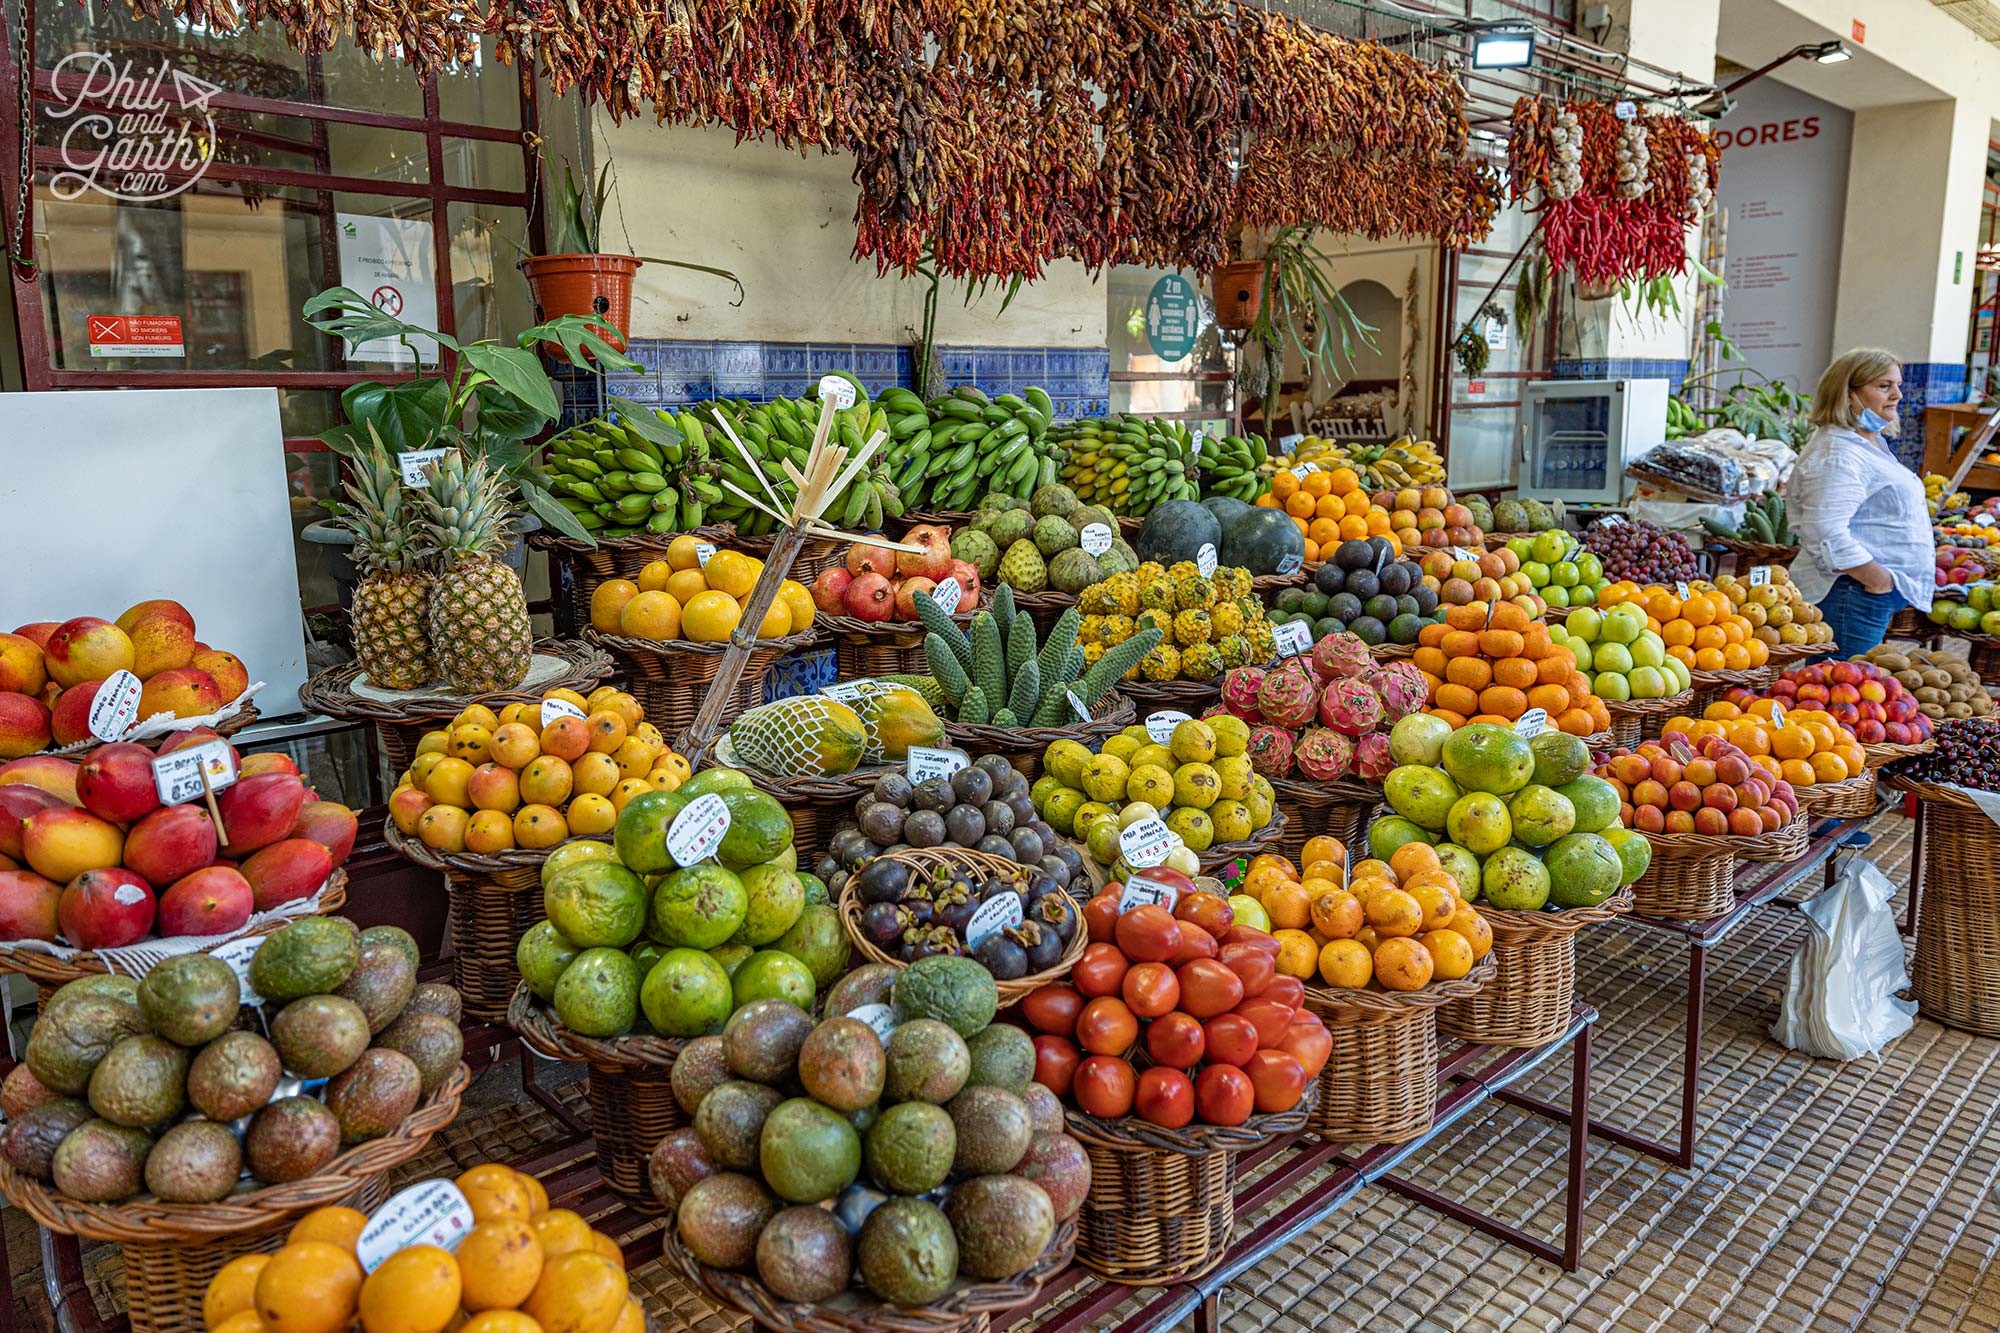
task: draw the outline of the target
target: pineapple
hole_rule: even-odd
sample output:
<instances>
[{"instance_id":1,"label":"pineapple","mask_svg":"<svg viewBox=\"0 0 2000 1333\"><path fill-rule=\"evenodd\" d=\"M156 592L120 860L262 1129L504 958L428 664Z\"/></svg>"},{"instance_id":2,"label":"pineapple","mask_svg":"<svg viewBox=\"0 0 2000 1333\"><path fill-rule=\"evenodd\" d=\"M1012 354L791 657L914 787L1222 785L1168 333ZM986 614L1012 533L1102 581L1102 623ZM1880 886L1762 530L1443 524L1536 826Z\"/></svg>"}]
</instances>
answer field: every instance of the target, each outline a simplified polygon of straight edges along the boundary
<instances>
[{"instance_id":1,"label":"pineapple","mask_svg":"<svg viewBox=\"0 0 2000 1333\"><path fill-rule=\"evenodd\" d=\"M503 548L514 511L501 494L504 481L484 461L453 451L441 458L424 497L426 530L441 559L427 614L430 642L440 673L455 694L483 694L516 688L526 678L532 662L532 632L519 576L494 556Z\"/></svg>"},{"instance_id":2,"label":"pineapple","mask_svg":"<svg viewBox=\"0 0 2000 1333\"><path fill-rule=\"evenodd\" d=\"M351 624L357 659L372 684L389 689L414 689L437 678L427 632L427 613L434 583L428 568L430 553L394 459L378 444L354 463L354 478L345 488L350 504L337 521L356 537L352 556L363 577L352 597Z\"/></svg>"}]
</instances>

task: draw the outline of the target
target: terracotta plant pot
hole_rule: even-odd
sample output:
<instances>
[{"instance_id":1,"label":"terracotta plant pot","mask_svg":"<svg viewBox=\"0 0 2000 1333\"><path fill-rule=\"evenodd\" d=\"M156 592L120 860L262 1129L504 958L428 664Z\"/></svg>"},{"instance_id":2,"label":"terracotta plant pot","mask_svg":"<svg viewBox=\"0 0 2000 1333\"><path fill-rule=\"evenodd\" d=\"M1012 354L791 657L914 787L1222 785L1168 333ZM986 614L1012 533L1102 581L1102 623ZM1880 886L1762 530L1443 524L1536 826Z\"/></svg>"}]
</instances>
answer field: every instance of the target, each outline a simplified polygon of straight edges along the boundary
<instances>
[{"instance_id":1,"label":"terracotta plant pot","mask_svg":"<svg viewBox=\"0 0 2000 1333\"><path fill-rule=\"evenodd\" d=\"M1238 330L1248 329L1255 321L1260 310L1264 267L1263 260L1253 260L1224 265L1213 272L1211 280L1216 322L1219 327Z\"/></svg>"},{"instance_id":2,"label":"terracotta plant pot","mask_svg":"<svg viewBox=\"0 0 2000 1333\"><path fill-rule=\"evenodd\" d=\"M1576 292L1579 299L1589 301L1605 300L1617 295L1619 290L1619 284L1615 282L1596 281L1588 280L1578 277L1576 281Z\"/></svg>"},{"instance_id":3,"label":"terracotta plant pot","mask_svg":"<svg viewBox=\"0 0 2000 1333\"><path fill-rule=\"evenodd\" d=\"M567 315L591 316L609 343L622 352L627 346L632 281L641 261L631 256L610 254L562 254L530 257L518 262L530 285L537 323ZM551 355L561 356L558 346L544 342Z\"/></svg>"}]
</instances>

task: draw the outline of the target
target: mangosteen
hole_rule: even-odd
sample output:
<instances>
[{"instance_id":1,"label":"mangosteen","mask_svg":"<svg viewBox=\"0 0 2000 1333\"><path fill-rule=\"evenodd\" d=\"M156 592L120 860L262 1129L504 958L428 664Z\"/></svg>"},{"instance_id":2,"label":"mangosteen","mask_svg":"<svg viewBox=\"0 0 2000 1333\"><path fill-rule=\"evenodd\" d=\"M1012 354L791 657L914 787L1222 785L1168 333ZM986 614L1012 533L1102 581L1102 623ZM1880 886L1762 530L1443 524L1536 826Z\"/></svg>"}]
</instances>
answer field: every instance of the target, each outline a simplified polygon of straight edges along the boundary
<instances>
[{"instance_id":1,"label":"mangosteen","mask_svg":"<svg viewBox=\"0 0 2000 1333\"><path fill-rule=\"evenodd\" d=\"M1026 898L1031 905L1051 893L1059 891L1061 884L1054 873L1045 868L1029 875L1026 890ZM1053 853L1045 854L1044 860L1048 859Z\"/></svg>"},{"instance_id":2,"label":"mangosteen","mask_svg":"<svg viewBox=\"0 0 2000 1333\"><path fill-rule=\"evenodd\" d=\"M902 863L878 858L871 861L854 874L853 879L857 894L863 903L898 903L908 894L911 879L909 867Z\"/></svg>"},{"instance_id":3,"label":"mangosteen","mask_svg":"<svg viewBox=\"0 0 2000 1333\"><path fill-rule=\"evenodd\" d=\"M943 818L950 842L962 847L973 847L987 832L987 822L977 806L969 803L962 803L953 807ZM968 773L974 770L960 770Z\"/></svg>"},{"instance_id":4,"label":"mangosteen","mask_svg":"<svg viewBox=\"0 0 2000 1333\"><path fill-rule=\"evenodd\" d=\"M1025 864L1038 864L1045 850L1045 845L1040 834L1031 827L1027 828L1017 827L1009 836L1013 858Z\"/></svg>"},{"instance_id":5,"label":"mangosteen","mask_svg":"<svg viewBox=\"0 0 2000 1333\"><path fill-rule=\"evenodd\" d=\"M958 801L947 778L938 777L927 779L916 786L913 797L913 806L918 809L929 810L942 814Z\"/></svg>"},{"instance_id":6,"label":"mangosteen","mask_svg":"<svg viewBox=\"0 0 2000 1333\"><path fill-rule=\"evenodd\" d=\"M1007 801L997 798L987 800L982 806L980 812L983 817L986 831L1004 836L1012 831L1015 823L1013 809Z\"/></svg>"},{"instance_id":7,"label":"mangosteen","mask_svg":"<svg viewBox=\"0 0 2000 1333\"><path fill-rule=\"evenodd\" d=\"M905 812L901 807L886 802L874 801L861 813L860 830L870 840L879 843L890 843L902 836Z\"/></svg>"},{"instance_id":8,"label":"mangosteen","mask_svg":"<svg viewBox=\"0 0 2000 1333\"><path fill-rule=\"evenodd\" d=\"M928 928L934 924L934 903L930 898L914 896L904 899L903 910L908 913L912 923L918 927Z\"/></svg>"},{"instance_id":9,"label":"mangosteen","mask_svg":"<svg viewBox=\"0 0 2000 1333\"><path fill-rule=\"evenodd\" d=\"M975 850L1012 860L1014 850L1008 838L989 832L977 842Z\"/></svg>"},{"instance_id":10,"label":"mangosteen","mask_svg":"<svg viewBox=\"0 0 2000 1333\"><path fill-rule=\"evenodd\" d=\"M1005 797L1013 813L1016 827L1032 823L1038 817L1028 793L1024 792Z\"/></svg>"},{"instance_id":11,"label":"mangosteen","mask_svg":"<svg viewBox=\"0 0 2000 1333\"><path fill-rule=\"evenodd\" d=\"M887 948L903 934L909 922L908 913L891 903L877 901L862 910L861 923L864 935L879 947Z\"/></svg>"},{"instance_id":12,"label":"mangosteen","mask_svg":"<svg viewBox=\"0 0 2000 1333\"><path fill-rule=\"evenodd\" d=\"M907 808L913 800L914 788L906 775L900 771L892 770L883 774L877 781L873 789L874 799Z\"/></svg>"},{"instance_id":13,"label":"mangosteen","mask_svg":"<svg viewBox=\"0 0 2000 1333\"><path fill-rule=\"evenodd\" d=\"M855 869L864 854L862 850L869 840L857 829L844 826L829 840L829 852L835 860L848 869Z\"/></svg>"},{"instance_id":14,"label":"mangosteen","mask_svg":"<svg viewBox=\"0 0 2000 1333\"><path fill-rule=\"evenodd\" d=\"M1003 755L985 755L976 760L972 766L986 772L991 780L998 784L1009 774L1017 771Z\"/></svg>"},{"instance_id":15,"label":"mangosteen","mask_svg":"<svg viewBox=\"0 0 2000 1333\"><path fill-rule=\"evenodd\" d=\"M949 929L962 937L979 904L975 898L961 889L953 888L938 897L933 904L933 923Z\"/></svg>"},{"instance_id":16,"label":"mangosteen","mask_svg":"<svg viewBox=\"0 0 2000 1333\"><path fill-rule=\"evenodd\" d=\"M1045 896L1033 902L1027 911L1027 919L1041 925L1046 933L1055 934L1065 946L1073 938L1078 926L1080 915L1067 893L1057 892Z\"/></svg>"},{"instance_id":17,"label":"mangosteen","mask_svg":"<svg viewBox=\"0 0 2000 1333\"><path fill-rule=\"evenodd\" d=\"M1039 922L1030 919L1014 930L1005 932L1020 944L1024 951L1029 972L1038 973L1055 967L1059 962L1066 943L1056 931L1043 929Z\"/></svg>"},{"instance_id":18,"label":"mangosteen","mask_svg":"<svg viewBox=\"0 0 2000 1333\"><path fill-rule=\"evenodd\" d=\"M964 946L955 933L939 926L912 932L915 942L914 955L917 959L933 956L964 956Z\"/></svg>"},{"instance_id":19,"label":"mangosteen","mask_svg":"<svg viewBox=\"0 0 2000 1333\"><path fill-rule=\"evenodd\" d=\"M917 848L929 848L939 846L947 839L948 827L945 816L932 809L920 809L910 812L903 820L902 835L911 846Z\"/></svg>"},{"instance_id":20,"label":"mangosteen","mask_svg":"<svg viewBox=\"0 0 2000 1333\"><path fill-rule=\"evenodd\" d=\"M973 952L972 957L987 969L996 981L1016 980L1028 974L1028 955L1023 946L1008 936L1014 932L998 932L985 938Z\"/></svg>"},{"instance_id":21,"label":"mangosteen","mask_svg":"<svg viewBox=\"0 0 2000 1333\"><path fill-rule=\"evenodd\" d=\"M990 798L993 792L993 777L983 769L969 767L956 772L951 779L952 787L959 801L978 805Z\"/></svg>"}]
</instances>

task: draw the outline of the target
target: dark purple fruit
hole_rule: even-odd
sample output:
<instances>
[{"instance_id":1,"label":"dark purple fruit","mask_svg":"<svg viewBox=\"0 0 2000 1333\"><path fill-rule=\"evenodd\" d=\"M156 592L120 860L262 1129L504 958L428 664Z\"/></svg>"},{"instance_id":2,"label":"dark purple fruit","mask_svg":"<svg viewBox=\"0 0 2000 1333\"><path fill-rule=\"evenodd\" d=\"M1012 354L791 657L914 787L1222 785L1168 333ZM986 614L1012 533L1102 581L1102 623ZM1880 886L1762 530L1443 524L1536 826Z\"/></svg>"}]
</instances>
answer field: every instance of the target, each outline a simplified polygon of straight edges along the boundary
<instances>
[{"instance_id":1,"label":"dark purple fruit","mask_svg":"<svg viewBox=\"0 0 2000 1333\"><path fill-rule=\"evenodd\" d=\"M1027 920L1014 934L1026 953L1028 972L1039 973L1055 967L1060 960L1065 946L1063 938L1053 929L1044 930L1037 921Z\"/></svg>"},{"instance_id":2,"label":"dark purple fruit","mask_svg":"<svg viewBox=\"0 0 2000 1333\"><path fill-rule=\"evenodd\" d=\"M890 843L902 836L906 813L902 807L887 802L875 801L860 816L860 830L870 840L879 843Z\"/></svg>"},{"instance_id":3,"label":"dark purple fruit","mask_svg":"<svg viewBox=\"0 0 2000 1333\"><path fill-rule=\"evenodd\" d=\"M1031 824L1037 817L1032 801L1027 793L1024 791L1017 794L1010 794L1006 799L1014 814L1016 827Z\"/></svg>"},{"instance_id":4,"label":"dark purple fruit","mask_svg":"<svg viewBox=\"0 0 2000 1333\"><path fill-rule=\"evenodd\" d=\"M879 902L870 905L861 912L861 923L864 936L879 947L887 947L902 934L908 914L894 905L886 902Z\"/></svg>"},{"instance_id":5,"label":"dark purple fruit","mask_svg":"<svg viewBox=\"0 0 2000 1333\"><path fill-rule=\"evenodd\" d=\"M855 828L841 828L829 842L829 851L833 858L846 868L851 869L857 868L864 854L868 839Z\"/></svg>"},{"instance_id":6,"label":"dark purple fruit","mask_svg":"<svg viewBox=\"0 0 2000 1333\"><path fill-rule=\"evenodd\" d=\"M857 871L853 877L855 890L863 903L896 903L908 893L910 885L910 869L905 863L885 859L875 859Z\"/></svg>"},{"instance_id":7,"label":"dark purple fruit","mask_svg":"<svg viewBox=\"0 0 2000 1333\"><path fill-rule=\"evenodd\" d=\"M999 784L1009 775L1017 772L1004 756L994 755L987 755L979 758L972 766L986 772L991 780Z\"/></svg>"},{"instance_id":8,"label":"dark purple fruit","mask_svg":"<svg viewBox=\"0 0 2000 1333\"><path fill-rule=\"evenodd\" d=\"M996 798L984 802L980 811L983 817L986 831L1004 836L1012 831L1015 821L1012 807L1007 801Z\"/></svg>"},{"instance_id":9,"label":"dark purple fruit","mask_svg":"<svg viewBox=\"0 0 2000 1333\"><path fill-rule=\"evenodd\" d=\"M990 798L993 792L994 782L993 776L983 769L969 767L956 772L950 780L958 801L978 805Z\"/></svg>"},{"instance_id":10,"label":"dark purple fruit","mask_svg":"<svg viewBox=\"0 0 2000 1333\"><path fill-rule=\"evenodd\" d=\"M1041 835L1032 828L1023 828L1017 827L1009 836L1014 859L1029 865L1037 864L1044 853L1045 846Z\"/></svg>"},{"instance_id":11,"label":"dark purple fruit","mask_svg":"<svg viewBox=\"0 0 2000 1333\"><path fill-rule=\"evenodd\" d=\"M934 811L942 814L958 801L947 778L930 778L915 787L913 802L915 808Z\"/></svg>"},{"instance_id":12,"label":"dark purple fruit","mask_svg":"<svg viewBox=\"0 0 2000 1333\"><path fill-rule=\"evenodd\" d=\"M998 981L1017 980L1029 972L1027 952L1004 934L994 934L981 942L971 955Z\"/></svg>"},{"instance_id":13,"label":"dark purple fruit","mask_svg":"<svg viewBox=\"0 0 2000 1333\"><path fill-rule=\"evenodd\" d=\"M980 839L976 845L976 850L1005 858L1012 859L1014 852L1013 846L1007 837L990 833Z\"/></svg>"},{"instance_id":14,"label":"dark purple fruit","mask_svg":"<svg viewBox=\"0 0 2000 1333\"><path fill-rule=\"evenodd\" d=\"M873 793L876 800L907 807L913 799L914 787L904 773L892 770L882 775L876 782Z\"/></svg>"},{"instance_id":15,"label":"dark purple fruit","mask_svg":"<svg viewBox=\"0 0 2000 1333\"><path fill-rule=\"evenodd\" d=\"M903 821L902 835L913 848L934 848L944 843L949 832L944 814L932 809L920 809L911 812Z\"/></svg>"},{"instance_id":16,"label":"dark purple fruit","mask_svg":"<svg viewBox=\"0 0 2000 1333\"><path fill-rule=\"evenodd\" d=\"M973 847L987 831L986 820L976 805L961 802L945 814L945 825L949 839L954 844L963 847Z\"/></svg>"}]
</instances>

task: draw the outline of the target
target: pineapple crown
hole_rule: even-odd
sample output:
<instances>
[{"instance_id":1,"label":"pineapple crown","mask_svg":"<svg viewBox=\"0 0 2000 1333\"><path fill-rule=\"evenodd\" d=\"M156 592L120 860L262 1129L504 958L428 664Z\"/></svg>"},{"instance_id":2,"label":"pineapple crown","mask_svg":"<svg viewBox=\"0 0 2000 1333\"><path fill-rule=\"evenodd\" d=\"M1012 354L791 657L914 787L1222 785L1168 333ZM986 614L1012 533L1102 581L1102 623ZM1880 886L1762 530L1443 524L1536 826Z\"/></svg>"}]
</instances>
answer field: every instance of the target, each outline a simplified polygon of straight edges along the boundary
<instances>
[{"instance_id":1,"label":"pineapple crown","mask_svg":"<svg viewBox=\"0 0 2000 1333\"><path fill-rule=\"evenodd\" d=\"M378 440L372 447L353 458L353 478L343 487L350 503L336 518L337 523L355 536L353 559L363 574L401 574L422 569L433 551L421 528L417 505L406 495L398 465Z\"/></svg>"},{"instance_id":2,"label":"pineapple crown","mask_svg":"<svg viewBox=\"0 0 2000 1333\"><path fill-rule=\"evenodd\" d=\"M484 458L472 457L453 449L440 458L421 497L424 531L435 548L449 561L483 558L494 554L504 547L514 511L502 492L506 481Z\"/></svg>"}]
</instances>

